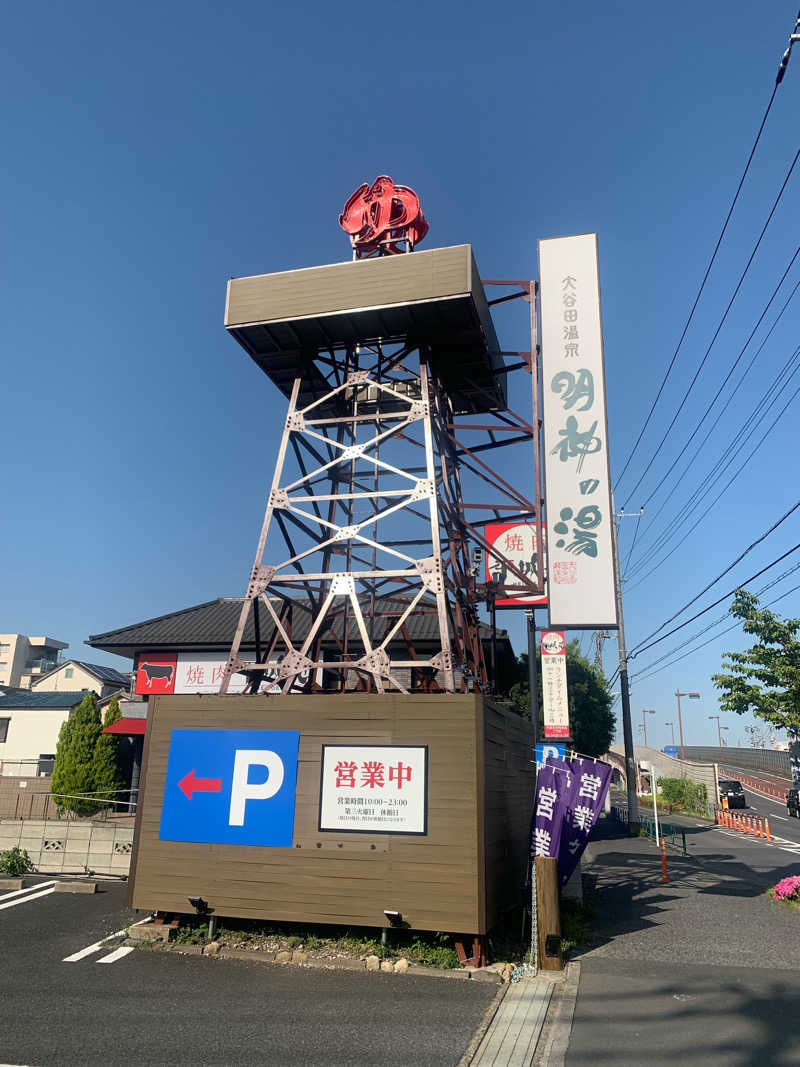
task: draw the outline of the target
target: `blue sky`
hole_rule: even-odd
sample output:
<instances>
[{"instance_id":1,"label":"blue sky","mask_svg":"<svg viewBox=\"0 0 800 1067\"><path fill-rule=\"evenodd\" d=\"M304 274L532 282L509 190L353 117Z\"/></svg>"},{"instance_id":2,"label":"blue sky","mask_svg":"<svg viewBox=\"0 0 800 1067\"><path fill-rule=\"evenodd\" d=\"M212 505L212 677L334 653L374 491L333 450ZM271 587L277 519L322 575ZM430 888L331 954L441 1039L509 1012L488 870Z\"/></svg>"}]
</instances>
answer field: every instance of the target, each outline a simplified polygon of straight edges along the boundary
<instances>
[{"instance_id":1,"label":"blue sky","mask_svg":"<svg viewBox=\"0 0 800 1067\"><path fill-rule=\"evenodd\" d=\"M243 589L251 562L283 408L281 398L222 328L226 278L348 259L336 214L355 185L384 172L417 188L432 228L425 247L471 241L484 276L535 277L539 237L595 230L599 232L612 470L620 472L677 341L769 96L796 10L792 5L676 3L666 9L640 4L389 4L373 11L322 4L22 4L5 11L0 75L5 106L1 312L3 388L0 630L50 634L70 642L70 654L89 655L82 641L94 633ZM636 511L678 452L744 342L798 243L798 174L794 175L700 380L647 478L626 502L708 344L797 147L800 55L794 55L720 255L650 430L617 492L617 503ZM694 595L796 500L796 403L791 405L752 461L703 521L653 575L635 586L634 568L664 525L678 507L730 441L798 342L798 307L792 302L724 415L659 517L651 519L675 479L654 496L636 539L626 600L628 643L633 647ZM688 743L714 740L716 700L709 680L725 648L744 645L736 630L659 673L633 682L634 722L651 706L649 739L668 744L676 687L702 691L684 716ZM799 511L697 604L700 608L800 540ZM724 605L633 663L635 672L724 612ZM792 592L775 609L799 616L800 598ZM636 522L626 519L620 532L625 560ZM799 573L764 594L768 600L800 583ZM745 737L742 720L728 715L731 742ZM503 615L521 649L522 619ZM800 553L766 575L758 587L799 561ZM775 309L800 275L796 262ZM611 674L616 642L608 641L605 660Z\"/></svg>"}]
</instances>

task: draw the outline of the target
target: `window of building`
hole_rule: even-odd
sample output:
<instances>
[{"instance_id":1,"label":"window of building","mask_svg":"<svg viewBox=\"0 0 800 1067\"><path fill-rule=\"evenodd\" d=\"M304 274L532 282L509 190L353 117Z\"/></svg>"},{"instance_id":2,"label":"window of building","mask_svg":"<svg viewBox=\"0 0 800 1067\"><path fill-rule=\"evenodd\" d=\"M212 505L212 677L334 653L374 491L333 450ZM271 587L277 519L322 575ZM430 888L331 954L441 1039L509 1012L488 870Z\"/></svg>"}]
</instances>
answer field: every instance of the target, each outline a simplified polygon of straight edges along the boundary
<instances>
[{"instance_id":1,"label":"window of building","mask_svg":"<svg viewBox=\"0 0 800 1067\"><path fill-rule=\"evenodd\" d=\"M8 661L0 661L0 671L7 669L8 665Z\"/></svg>"},{"instance_id":2,"label":"window of building","mask_svg":"<svg viewBox=\"0 0 800 1067\"><path fill-rule=\"evenodd\" d=\"M5 654L9 652L11 647L9 643L0 642L0 654Z\"/></svg>"},{"instance_id":3,"label":"window of building","mask_svg":"<svg viewBox=\"0 0 800 1067\"><path fill-rule=\"evenodd\" d=\"M4 743L7 738L8 729L10 722L9 716L4 718L0 718L0 743Z\"/></svg>"},{"instance_id":4,"label":"window of building","mask_svg":"<svg viewBox=\"0 0 800 1067\"><path fill-rule=\"evenodd\" d=\"M70 667L66 667L68 668L65 668L65 678L72 678L74 674L74 668Z\"/></svg>"}]
</instances>

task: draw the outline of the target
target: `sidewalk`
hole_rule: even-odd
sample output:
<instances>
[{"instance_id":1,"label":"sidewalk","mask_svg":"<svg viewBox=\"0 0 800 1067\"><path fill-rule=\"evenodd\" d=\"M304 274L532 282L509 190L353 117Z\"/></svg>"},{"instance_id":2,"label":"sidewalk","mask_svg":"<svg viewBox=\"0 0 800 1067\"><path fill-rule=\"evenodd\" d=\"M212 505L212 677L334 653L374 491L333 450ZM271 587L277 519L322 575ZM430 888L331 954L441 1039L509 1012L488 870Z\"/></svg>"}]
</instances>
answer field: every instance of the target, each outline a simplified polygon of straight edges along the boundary
<instances>
[{"instance_id":1,"label":"sidewalk","mask_svg":"<svg viewBox=\"0 0 800 1067\"><path fill-rule=\"evenodd\" d=\"M800 914L765 898L763 875L748 871L725 838L714 838L715 848L695 858L669 854L669 884L660 884L660 858L651 840L625 837L610 819L602 819L589 846L584 871L596 909L593 944L580 955L580 979L566 1064L571 1067L593 1064L740 1066L800 1064Z\"/></svg>"}]
</instances>

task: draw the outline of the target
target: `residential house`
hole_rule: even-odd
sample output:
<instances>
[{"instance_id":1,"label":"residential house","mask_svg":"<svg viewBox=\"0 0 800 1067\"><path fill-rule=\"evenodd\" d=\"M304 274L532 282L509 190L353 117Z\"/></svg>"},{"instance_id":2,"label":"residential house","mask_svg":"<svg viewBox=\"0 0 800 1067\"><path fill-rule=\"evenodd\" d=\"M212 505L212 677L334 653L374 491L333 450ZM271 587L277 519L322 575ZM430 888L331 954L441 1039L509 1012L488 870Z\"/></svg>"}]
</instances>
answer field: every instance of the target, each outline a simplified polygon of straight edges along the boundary
<instances>
[{"instance_id":1,"label":"residential house","mask_svg":"<svg viewBox=\"0 0 800 1067\"><path fill-rule=\"evenodd\" d=\"M49 692L64 692L84 689L93 691L101 699L123 690L127 692L130 685L130 676L113 668L72 659L61 663L46 674L33 681L31 688L36 691Z\"/></svg>"},{"instance_id":2,"label":"residential house","mask_svg":"<svg viewBox=\"0 0 800 1067\"><path fill-rule=\"evenodd\" d=\"M86 691L56 692L38 692L34 690L20 690L0 697L0 775L42 776L51 773L61 726L86 695Z\"/></svg>"}]
</instances>

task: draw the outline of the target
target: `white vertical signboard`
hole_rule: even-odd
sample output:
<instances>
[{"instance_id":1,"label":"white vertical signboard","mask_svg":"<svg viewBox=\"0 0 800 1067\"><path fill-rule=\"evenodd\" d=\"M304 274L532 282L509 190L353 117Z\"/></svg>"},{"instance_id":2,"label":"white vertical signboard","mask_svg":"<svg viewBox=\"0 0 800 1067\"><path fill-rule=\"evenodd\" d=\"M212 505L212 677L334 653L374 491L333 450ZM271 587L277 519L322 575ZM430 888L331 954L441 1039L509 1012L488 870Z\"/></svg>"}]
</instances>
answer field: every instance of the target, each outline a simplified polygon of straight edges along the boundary
<instances>
[{"instance_id":1,"label":"white vertical signboard","mask_svg":"<svg viewBox=\"0 0 800 1067\"><path fill-rule=\"evenodd\" d=\"M549 627L556 628L617 628L611 523L613 519L611 498L596 233L539 241L544 450L548 540Z\"/></svg>"},{"instance_id":2,"label":"white vertical signboard","mask_svg":"<svg viewBox=\"0 0 800 1067\"><path fill-rule=\"evenodd\" d=\"M541 641L541 677L543 708L544 732L545 738L566 738L570 736L566 663L566 646L565 633L558 631L543 631Z\"/></svg>"}]
</instances>

